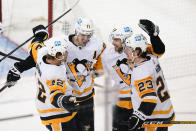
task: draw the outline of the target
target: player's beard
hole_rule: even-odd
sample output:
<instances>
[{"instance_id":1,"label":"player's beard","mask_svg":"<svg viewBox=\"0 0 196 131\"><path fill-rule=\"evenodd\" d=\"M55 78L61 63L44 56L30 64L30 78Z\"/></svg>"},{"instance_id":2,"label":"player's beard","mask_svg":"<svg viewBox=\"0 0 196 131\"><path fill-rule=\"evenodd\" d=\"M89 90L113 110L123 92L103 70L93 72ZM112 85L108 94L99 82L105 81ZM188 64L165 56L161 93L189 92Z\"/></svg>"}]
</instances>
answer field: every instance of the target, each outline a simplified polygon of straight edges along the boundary
<instances>
[{"instance_id":1,"label":"player's beard","mask_svg":"<svg viewBox=\"0 0 196 131\"><path fill-rule=\"evenodd\" d=\"M123 49L123 47L115 47L115 51L119 53L122 53Z\"/></svg>"}]
</instances>

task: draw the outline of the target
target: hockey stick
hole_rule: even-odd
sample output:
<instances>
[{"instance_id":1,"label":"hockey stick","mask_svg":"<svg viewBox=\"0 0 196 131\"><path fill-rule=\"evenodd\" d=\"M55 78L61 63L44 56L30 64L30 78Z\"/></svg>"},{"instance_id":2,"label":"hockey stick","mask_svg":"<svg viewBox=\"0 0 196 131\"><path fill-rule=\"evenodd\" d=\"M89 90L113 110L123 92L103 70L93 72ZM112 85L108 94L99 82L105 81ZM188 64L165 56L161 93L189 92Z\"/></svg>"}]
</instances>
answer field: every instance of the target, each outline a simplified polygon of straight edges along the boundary
<instances>
[{"instance_id":1,"label":"hockey stick","mask_svg":"<svg viewBox=\"0 0 196 131\"><path fill-rule=\"evenodd\" d=\"M5 85L1 88L0 89L0 93L4 90L9 86L11 86L15 85L15 82L6 82L2 85Z\"/></svg>"},{"instance_id":2,"label":"hockey stick","mask_svg":"<svg viewBox=\"0 0 196 131\"><path fill-rule=\"evenodd\" d=\"M60 16L46 26L45 28L47 28L53 24L65 15L69 12L78 4L80 0L77 0L75 4L69 9ZM9 53L7 55L0 59L0 62L9 56L17 50L28 42L35 37L33 36L28 39L23 43Z\"/></svg>"},{"instance_id":3,"label":"hockey stick","mask_svg":"<svg viewBox=\"0 0 196 131\"><path fill-rule=\"evenodd\" d=\"M19 61L23 61L23 59L16 57L12 56L8 56L8 58ZM0 51L0 55L5 56L9 54L6 54Z\"/></svg>"},{"instance_id":4,"label":"hockey stick","mask_svg":"<svg viewBox=\"0 0 196 131\"><path fill-rule=\"evenodd\" d=\"M0 89L0 93L9 86L5 85Z\"/></svg>"},{"instance_id":5,"label":"hockey stick","mask_svg":"<svg viewBox=\"0 0 196 131\"><path fill-rule=\"evenodd\" d=\"M145 125L150 124L196 124L196 121L148 121L144 123Z\"/></svg>"},{"instance_id":6,"label":"hockey stick","mask_svg":"<svg viewBox=\"0 0 196 131\"><path fill-rule=\"evenodd\" d=\"M0 118L0 123L1 121L12 120L24 118L31 117L35 115L33 114L28 114L24 115L16 116L12 117Z\"/></svg>"},{"instance_id":7,"label":"hockey stick","mask_svg":"<svg viewBox=\"0 0 196 131\"><path fill-rule=\"evenodd\" d=\"M151 125L156 125L169 124L196 124L196 121L147 121L145 122L144 122L143 126L146 127L144 126ZM129 125L129 121L123 121L119 123L122 125Z\"/></svg>"}]
</instances>

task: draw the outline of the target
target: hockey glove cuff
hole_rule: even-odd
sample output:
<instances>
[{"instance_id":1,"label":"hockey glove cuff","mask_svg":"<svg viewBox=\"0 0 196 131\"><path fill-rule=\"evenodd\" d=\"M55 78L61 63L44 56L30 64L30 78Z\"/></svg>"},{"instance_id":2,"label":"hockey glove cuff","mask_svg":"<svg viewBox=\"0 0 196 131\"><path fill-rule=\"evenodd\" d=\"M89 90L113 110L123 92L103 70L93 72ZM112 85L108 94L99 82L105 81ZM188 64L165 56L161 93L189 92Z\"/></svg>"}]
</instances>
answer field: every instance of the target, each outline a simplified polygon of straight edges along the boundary
<instances>
[{"instance_id":1,"label":"hockey glove cuff","mask_svg":"<svg viewBox=\"0 0 196 131\"><path fill-rule=\"evenodd\" d=\"M79 108L79 103L76 102L76 97L74 96L68 95L70 96L63 95L59 97L58 100L58 106L61 108L63 108L69 111L70 112L76 112Z\"/></svg>"},{"instance_id":2,"label":"hockey glove cuff","mask_svg":"<svg viewBox=\"0 0 196 131\"><path fill-rule=\"evenodd\" d=\"M7 81L9 84L8 88L9 87L14 86L16 83L20 78L20 72L17 68L16 66L15 68L15 64L9 71L7 77Z\"/></svg>"},{"instance_id":3,"label":"hockey glove cuff","mask_svg":"<svg viewBox=\"0 0 196 131\"><path fill-rule=\"evenodd\" d=\"M137 130L141 128L143 124L146 119L147 116L141 112L137 110L134 110L133 114L132 115L129 119L129 129L132 130Z\"/></svg>"},{"instance_id":4,"label":"hockey glove cuff","mask_svg":"<svg viewBox=\"0 0 196 131\"><path fill-rule=\"evenodd\" d=\"M138 24L140 28L144 30L149 36L158 36L159 34L159 27L152 22L152 21L145 19L140 19L139 24Z\"/></svg>"},{"instance_id":5,"label":"hockey glove cuff","mask_svg":"<svg viewBox=\"0 0 196 131\"><path fill-rule=\"evenodd\" d=\"M43 25L39 25L37 26L32 29L33 31L33 33L35 37L36 38L42 41L42 42L48 39L49 35L48 31L46 29Z\"/></svg>"}]
</instances>

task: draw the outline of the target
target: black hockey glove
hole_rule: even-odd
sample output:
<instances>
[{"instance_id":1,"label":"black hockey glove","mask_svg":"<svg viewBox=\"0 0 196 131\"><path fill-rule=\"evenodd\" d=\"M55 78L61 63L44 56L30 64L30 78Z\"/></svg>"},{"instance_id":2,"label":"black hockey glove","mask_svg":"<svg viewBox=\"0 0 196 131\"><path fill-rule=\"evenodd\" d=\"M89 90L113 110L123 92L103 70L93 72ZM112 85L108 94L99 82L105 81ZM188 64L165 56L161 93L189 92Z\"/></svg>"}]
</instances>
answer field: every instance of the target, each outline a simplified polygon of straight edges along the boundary
<instances>
[{"instance_id":1,"label":"black hockey glove","mask_svg":"<svg viewBox=\"0 0 196 131\"><path fill-rule=\"evenodd\" d=\"M76 102L76 97L74 96L70 96L72 95L66 96L64 95L62 98L62 106L67 110L70 112L76 112L79 108L79 103Z\"/></svg>"},{"instance_id":2,"label":"black hockey glove","mask_svg":"<svg viewBox=\"0 0 196 131\"><path fill-rule=\"evenodd\" d=\"M39 25L37 26L32 29L33 31L34 37L35 35L35 39L38 39L42 42L48 39L49 35L47 30L46 29L43 25Z\"/></svg>"},{"instance_id":3,"label":"black hockey glove","mask_svg":"<svg viewBox=\"0 0 196 131\"><path fill-rule=\"evenodd\" d=\"M15 64L9 71L7 77L7 82L9 83L8 86L9 87L14 86L16 83L20 78L20 72L17 68L16 66L15 68Z\"/></svg>"},{"instance_id":4,"label":"black hockey glove","mask_svg":"<svg viewBox=\"0 0 196 131\"><path fill-rule=\"evenodd\" d=\"M145 116L142 112L138 111L135 110L132 115L129 119L129 130L135 130L133 131L138 130L142 127L142 126L144 122L146 119L146 114Z\"/></svg>"},{"instance_id":5,"label":"black hockey glove","mask_svg":"<svg viewBox=\"0 0 196 131\"><path fill-rule=\"evenodd\" d=\"M152 22L152 21L145 19L140 19L139 24L138 24L140 28L144 30L149 36L158 36L159 32L159 27Z\"/></svg>"}]
</instances>

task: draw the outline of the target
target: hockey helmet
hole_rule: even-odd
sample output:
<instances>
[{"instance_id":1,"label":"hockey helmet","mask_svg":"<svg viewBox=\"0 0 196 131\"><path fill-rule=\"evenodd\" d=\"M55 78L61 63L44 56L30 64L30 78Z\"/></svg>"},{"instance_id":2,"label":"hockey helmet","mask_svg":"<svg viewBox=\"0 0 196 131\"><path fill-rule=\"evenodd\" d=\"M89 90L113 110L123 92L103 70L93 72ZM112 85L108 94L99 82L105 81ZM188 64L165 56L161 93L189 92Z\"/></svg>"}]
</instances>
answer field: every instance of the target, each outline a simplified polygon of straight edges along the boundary
<instances>
[{"instance_id":1,"label":"hockey helmet","mask_svg":"<svg viewBox=\"0 0 196 131\"><path fill-rule=\"evenodd\" d=\"M124 43L126 39L132 36L133 32L131 27L127 26L119 26L121 27L113 28L112 32L111 32L109 37L109 41L112 42L112 39L115 38L119 38L120 39L122 43Z\"/></svg>"},{"instance_id":2,"label":"hockey helmet","mask_svg":"<svg viewBox=\"0 0 196 131\"><path fill-rule=\"evenodd\" d=\"M142 34L135 34L134 36L127 39L126 38L125 45L132 48L133 50L134 52L136 48L140 48L142 52L146 52L148 43L146 37Z\"/></svg>"},{"instance_id":3,"label":"hockey helmet","mask_svg":"<svg viewBox=\"0 0 196 131\"><path fill-rule=\"evenodd\" d=\"M75 25L75 27L76 33L80 33L86 35L93 35L94 31L94 26L92 20L88 19L89 18L84 18L80 17L77 21Z\"/></svg>"},{"instance_id":4,"label":"hockey helmet","mask_svg":"<svg viewBox=\"0 0 196 131\"><path fill-rule=\"evenodd\" d=\"M53 37L51 38L45 42L45 43L47 50L47 54L51 56L56 57L54 58L61 60L56 56L61 55L63 56L62 60L65 56L66 52L68 49L68 41L62 37Z\"/></svg>"}]
</instances>

